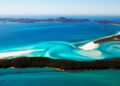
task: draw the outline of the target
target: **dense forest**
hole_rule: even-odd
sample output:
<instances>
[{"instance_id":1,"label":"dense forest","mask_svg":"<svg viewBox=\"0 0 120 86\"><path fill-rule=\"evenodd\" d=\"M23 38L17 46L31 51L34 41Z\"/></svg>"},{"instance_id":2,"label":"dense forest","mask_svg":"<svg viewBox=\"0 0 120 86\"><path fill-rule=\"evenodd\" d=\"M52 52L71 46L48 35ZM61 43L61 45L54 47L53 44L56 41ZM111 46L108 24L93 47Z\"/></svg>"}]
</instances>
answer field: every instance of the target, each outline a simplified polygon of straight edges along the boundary
<instances>
[{"instance_id":1,"label":"dense forest","mask_svg":"<svg viewBox=\"0 0 120 86\"><path fill-rule=\"evenodd\" d=\"M19 58L7 59L0 59L0 68L8 68L12 67L19 68L29 68L38 67L43 68L47 67L50 68L54 68L66 71L73 70L73 71L76 70L89 70L104 69L120 69L120 58L113 59L107 60L90 61L75 61L71 60L57 59L53 59L45 57L17 57Z\"/></svg>"}]
</instances>

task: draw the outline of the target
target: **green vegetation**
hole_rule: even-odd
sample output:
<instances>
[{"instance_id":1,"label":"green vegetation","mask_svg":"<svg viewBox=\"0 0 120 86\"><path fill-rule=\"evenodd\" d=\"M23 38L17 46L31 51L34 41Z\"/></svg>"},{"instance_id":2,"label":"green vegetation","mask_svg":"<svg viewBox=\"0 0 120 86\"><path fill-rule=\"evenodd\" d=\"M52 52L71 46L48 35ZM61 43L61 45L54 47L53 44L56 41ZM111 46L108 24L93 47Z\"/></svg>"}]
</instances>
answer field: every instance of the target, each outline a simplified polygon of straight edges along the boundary
<instances>
[{"instance_id":1,"label":"green vegetation","mask_svg":"<svg viewBox=\"0 0 120 86\"><path fill-rule=\"evenodd\" d=\"M60 60L56 59L52 59L44 57L18 57L20 58L8 59L0 59L0 68L7 68L11 67L20 68L31 68L35 67L46 68L44 67L52 68L56 68L62 70L67 70L65 71L74 70L72 71L77 70L89 70L104 69L120 69L120 58L107 60L90 61L74 61L70 60L58 59Z\"/></svg>"},{"instance_id":2,"label":"green vegetation","mask_svg":"<svg viewBox=\"0 0 120 86\"><path fill-rule=\"evenodd\" d=\"M100 39L99 39L93 42L96 43L102 43L115 41L120 41L120 34L118 35L112 36Z\"/></svg>"}]
</instances>

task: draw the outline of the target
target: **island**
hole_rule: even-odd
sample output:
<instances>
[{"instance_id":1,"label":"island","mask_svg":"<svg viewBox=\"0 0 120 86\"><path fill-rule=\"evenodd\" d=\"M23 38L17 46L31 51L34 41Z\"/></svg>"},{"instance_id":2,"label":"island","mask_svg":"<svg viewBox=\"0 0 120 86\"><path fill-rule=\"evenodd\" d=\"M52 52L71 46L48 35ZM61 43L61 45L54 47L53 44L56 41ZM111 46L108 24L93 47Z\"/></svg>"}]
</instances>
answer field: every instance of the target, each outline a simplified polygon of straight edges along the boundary
<instances>
[{"instance_id":1,"label":"island","mask_svg":"<svg viewBox=\"0 0 120 86\"><path fill-rule=\"evenodd\" d=\"M58 17L60 18L55 18L41 19L36 19L22 18L0 18L0 21L4 23L8 22L12 22L25 23L37 23L41 22L39 23L44 22L88 22L91 20L87 19L80 19L70 18L62 17Z\"/></svg>"},{"instance_id":2,"label":"island","mask_svg":"<svg viewBox=\"0 0 120 86\"><path fill-rule=\"evenodd\" d=\"M104 38L99 39L94 41L94 43L102 43L114 41L120 41L120 34L112 36L111 36Z\"/></svg>"},{"instance_id":3,"label":"island","mask_svg":"<svg viewBox=\"0 0 120 86\"><path fill-rule=\"evenodd\" d=\"M119 22L115 22L108 20L95 20L95 22L103 24L111 24L116 25L120 25L120 23Z\"/></svg>"},{"instance_id":4,"label":"island","mask_svg":"<svg viewBox=\"0 0 120 86\"><path fill-rule=\"evenodd\" d=\"M59 59L53 59L45 57L16 57L18 58L6 59L0 59L0 68L50 68L62 71L73 71L88 70L93 70L108 69L120 69L120 58L111 59L107 60L89 61L75 61L71 60Z\"/></svg>"},{"instance_id":5,"label":"island","mask_svg":"<svg viewBox=\"0 0 120 86\"><path fill-rule=\"evenodd\" d=\"M8 59L0 59L0 68L51 68L56 70L65 71L75 71L90 70L99 70L103 69L101 70L106 69L120 69L120 58L118 57L119 58L109 59L100 60L88 61L77 61L73 60L59 59L52 59L48 57L26 57L22 56L24 57L19 57ZM103 43L107 42L120 41L120 34L116 34L118 35L111 36L104 38L99 39L94 41L93 43L96 44Z\"/></svg>"},{"instance_id":6,"label":"island","mask_svg":"<svg viewBox=\"0 0 120 86\"><path fill-rule=\"evenodd\" d=\"M110 36L97 39L93 41L87 43L82 46L76 48L86 50L91 50L96 49L100 47L99 45L102 43L112 42L119 41L120 41L120 34L115 35L111 36Z\"/></svg>"},{"instance_id":7,"label":"island","mask_svg":"<svg viewBox=\"0 0 120 86\"><path fill-rule=\"evenodd\" d=\"M4 23L11 22L25 23L36 23L49 22L53 22L56 23L54 22L58 23L56 22L61 23L65 23L69 22L67 23L72 22L72 23L75 22L90 22L91 20L86 18L84 19L70 18L63 17L59 17L57 18L51 18L41 19L27 18L0 18L0 22ZM108 20L95 20L93 21L99 23L103 24L107 24L120 25L120 23L119 22L115 22Z\"/></svg>"}]
</instances>

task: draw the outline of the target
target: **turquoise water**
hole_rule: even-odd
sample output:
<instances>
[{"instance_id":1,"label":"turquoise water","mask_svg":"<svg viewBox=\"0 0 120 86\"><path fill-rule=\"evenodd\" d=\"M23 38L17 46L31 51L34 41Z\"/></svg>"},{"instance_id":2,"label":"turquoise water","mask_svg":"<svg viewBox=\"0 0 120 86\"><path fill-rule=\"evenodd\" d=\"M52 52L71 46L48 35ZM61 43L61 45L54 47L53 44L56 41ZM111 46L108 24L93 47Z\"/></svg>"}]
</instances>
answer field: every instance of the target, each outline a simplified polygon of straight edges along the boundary
<instances>
[{"instance_id":1,"label":"turquoise water","mask_svg":"<svg viewBox=\"0 0 120 86\"><path fill-rule=\"evenodd\" d=\"M120 27L119 25L99 24L92 21L91 22L83 23L14 23L10 22L4 23L0 22L0 58L14 58L18 56L42 56L49 57L55 59L68 59L72 60L85 61L98 60L103 59L116 58L120 57L119 50L120 52L120 42L112 42L100 44L98 48L90 50L84 50L78 47L84 46L83 45L95 40L101 38L108 36L114 35L120 32ZM118 70L110 70L90 71L68 72L63 72L50 69L30 68L32 69L0 69L0 86L89 86L120 86L120 71ZM114 21L120 22L120 17L108 16L110 17L102 16L73 16L73 18L90 18L91 20L98 19L106 19ZM11 54L10 55L12 54L12 56L5 56L7 55ZM30 17L33 18L39 18L37 17ZM47 18L49 17L45 17L43 18ZM13 55L16 54L18 55Z\"/></svg>"},{"instance_id":2,"label":"turquoise water","mask_svg":"<svg viewBox=\"0 0 120 86\"><path fill-rule=\"evenodd\" d=\"M12 58L15 56L4 56L4 53L8 53L13 52L17 53L23 51L32 50L36 50L33 52L20 54L20 55L17 56L40 56L49 57L55 59L65 59L78 60L83 61L83 60L87 61L92 60L106 59L111 58L115 58L120 57L119 51L120 47L119 42L114 42L102 44L100 44L98 48L93 50L89 50L87 51L82 49L78 49L78 47L80 47L87 43L88 43L97 39L102 38L108 36L114 35L120 32L120 27L119 25L101 24L93 22L93 20L98 19L108 19L114 21L120 21L119 18L120 17L107 17L103 16L95 17L92 16L92 17L87 16L86 18L90 18L92 20L91 22L79 23L15 23L11 22L3 23L1 21L0 26L1 26L0 29L0 55L3 57L0 57L1 58ZM77 16L74 18L81 18L83 17ZM107 48L103 48L106 47L107 45Z\"/></svg>"},{"instance_id":3,"label":"turquoise water","mask_svg":"<svg viewBox=\"0 0 120 86\"><path fill-rule=\"evenodd\" d=\"M108 70L92 71L87 71L71 72L63 72L50 69L44 69L35 68L31 69L0 69L0 86L119 86L120 84L120 71L118 70Z\"/></svg>"}]
</instances>

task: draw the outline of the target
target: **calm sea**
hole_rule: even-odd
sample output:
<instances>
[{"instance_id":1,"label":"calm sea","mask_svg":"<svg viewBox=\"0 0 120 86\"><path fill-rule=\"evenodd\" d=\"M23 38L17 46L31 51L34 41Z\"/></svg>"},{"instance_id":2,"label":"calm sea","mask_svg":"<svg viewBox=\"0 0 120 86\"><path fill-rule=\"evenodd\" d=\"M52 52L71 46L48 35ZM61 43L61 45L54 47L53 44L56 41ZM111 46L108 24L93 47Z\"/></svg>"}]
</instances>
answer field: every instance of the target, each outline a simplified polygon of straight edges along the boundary
<instances>
[{"instance_id":1,"label":"calm sea","mask_svg":"<svg viewBox=\"0 0 120 86\"><path fill-rule=\"evenodd\" d=\"M10 54L14 52L17 53L24 53L19 55L17 56L42 56L49 57L55 59L67 59L83 61L97 60L104 59L112 58L116 58L120 57L119 50L120 52L120 42L112 42L100 44L98 48L93 50L86 50L78 49L78 47L82 46L85 44L100 38L108 36L114 35L120 32L120 25L101 24L94 22L94 20L99 19L104 19L111 20L115 22L120 22L120 17L118 16L67 16L65 17L72 18L81 18L79 19L87 18L91 20L91 22L77 23L18 23L8 22L6 23L0 22L0 58L12 58L15 56L6 57L5 53ZM96 86L120 86L120 71L118 70L109 70L93 71L71 72L62 72L49 69L22 69L18 70L14 69L0 69L0 86L89 86L87 85ZM15 18L43 18L58 17L58 16L18 16ZM24 51L29 51L31 50L31 52L25 54Z\"/></svg>"}]
</instances>

